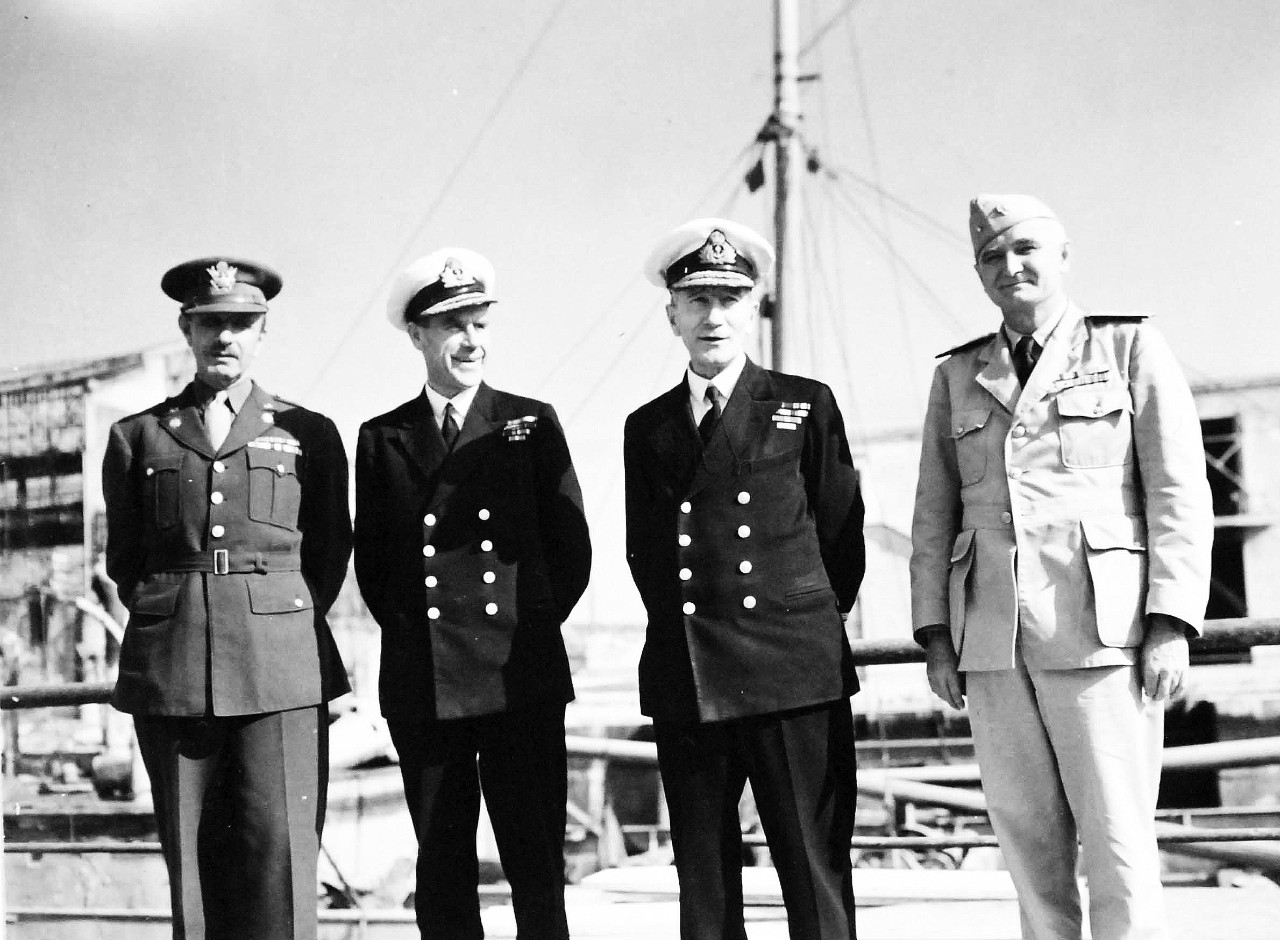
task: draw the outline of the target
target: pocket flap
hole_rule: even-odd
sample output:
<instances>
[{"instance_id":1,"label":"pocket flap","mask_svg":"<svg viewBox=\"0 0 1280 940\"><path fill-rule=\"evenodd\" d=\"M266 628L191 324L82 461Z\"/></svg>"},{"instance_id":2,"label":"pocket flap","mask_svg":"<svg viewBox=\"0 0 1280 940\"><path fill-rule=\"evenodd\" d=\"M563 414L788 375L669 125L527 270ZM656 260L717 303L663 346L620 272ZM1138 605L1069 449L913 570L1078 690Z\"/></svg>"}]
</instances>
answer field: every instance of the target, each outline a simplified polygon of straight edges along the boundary
<instances>
[{"instance_id":1,"label":"pocket flap","mask_svg":"<svg viewBox=\"0 0 1280 940\"><path fill-rule=\"evenodd\" d=\"M1081 524L1088 547L1096 551L1115 549L1124 549L1132 551L1146 551L1145 524L1141 519L1127 517L1114 517L1098 519L1083 519Z\"/></svg>"},{"instance_id":2,"label":"pocket flap","mask_svg":"<svg viewBox=\"0 0 1280 940\"><path fill-rule=\"evenodd\" d=\"M296 455L288 452L254 447L248 447L248 463L251 468L266 468L280 476L291 474L296 474Z\"/></svg>"},{"instance_id":3,"label":"pocket flap","mask_svg":"<svg viewBox=\"0 0 1280 940\"><path fill-rule=\"evenodd\" d=\"M183 460L183 453L149 455L146 460L146 475L151 476L158 472L169 470L180 471Z\"/></svg>"},{"instance_id":4,"label":"pocket flap","mask_svg":"<svg viewBox=\"0 0 1280 940\"><path fill-rule=\"evenodd\" d=\"M972 542L974 535L974 530L971 529L962 531L958 534L954 542L950 560L953 563L960 561L968 554L972 546Z\"/></svg>"},{"instance_id":5,"label":"pocket flap","mask_svg":"<svg viewBox=\"0 0 1280 940\"><path fill-rule=\"evenodd\" d=\"M951 430L953 438L959 438L967 434L980 429L986 425L991 413L991 409L957 411L953 412Z\"/></svg>"},{"instance_id":6,"label":"pocket flap","mask_svg":"<svg viewBox=\"0 0 1280 940\"><path fill-rule=\"evenodd\" d=\"M176 581L145 581L136 588L129 606L130 611L136 614L154 616L171 616L175 611L182 584Z\"/></svg>"},{"instance_id":7,"label":"pocket flap","mask_svg":"<svg viewBox=\"0 0 1280 940\"><path fill-rule=\"evenodd\" d=\"M1056 399L1059 415L1067 417L1098 417L1117 412L1131 413L1133 409L1131 396L1127 387L1120 385L1082 385L1065 390L1058 395Z\"/></svg>"},{"instance_id":8,"label":"pocket flap","mask_svg":"<svg viewBox=\"0 0 1280 940\"><path fill-rule=\"evenodd\" d=\"M246 581L248 589L250 610L256 614L277 614L309 609L314 606L309 588L300 572L281 572L273 574L250 576Z\"/></svg>"}]
</instances>

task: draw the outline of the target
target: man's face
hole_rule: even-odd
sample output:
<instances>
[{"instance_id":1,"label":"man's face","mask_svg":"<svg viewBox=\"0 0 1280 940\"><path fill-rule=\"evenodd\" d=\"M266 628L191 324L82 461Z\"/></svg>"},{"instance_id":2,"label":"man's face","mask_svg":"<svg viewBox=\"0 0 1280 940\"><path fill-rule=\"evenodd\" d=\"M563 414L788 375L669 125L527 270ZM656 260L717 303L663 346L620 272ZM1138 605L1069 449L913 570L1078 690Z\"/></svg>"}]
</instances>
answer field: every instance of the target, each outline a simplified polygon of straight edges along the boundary
<instances>
[{"instance_id":1,"label":"man's face","mask_svg":"<svg viewBox=\"0 0 1280 940\"><path fill-rule=\"evenodd\" d=\"M198 311L179 315L179 326L194 355L196 366L196 377L209 386L219 390L225 389L250 372L265 333L265 313L256 313Z\"/></svg>"},{"instance_id":2,"label":"man's face","mask_svg":"<svg viewBox=\"0 0 1280 940\"><path fill-rule=\"evenodd\" d=\"M422 353L427 370L427 382L433 390L448 398L479 384L482 379L488 344L489 304L452 310L429 316L422 321L408 324L408 331L414 346Z\"/></svg>"},{"instance_id":3,"label":"man's face","mask_svg":"<svg viewBox=\"0 0 1280 940\"><path fill-rule=\"evenodd\" d=\"M748 287L696 286L672 290L667 313L672 332L682 340L688 351L694 373L707 378L714 377L745 351L745 344L754 328L759 305L759 293Z\"/></svg>"},{"instance_id":4,"label":"man's face","mask_svg":"<svg viewBox=\"0 0 1280 940\"><path fill-rule=\"evenodd\" d=\"M995 238L980 251L975 262L975 269L988 296L1002 311L1010 327L1022 333L1031 333L1066 304L1065 275L1069 268L1069 247L1063 227L1052 219L1030 219L1015 225Z\"/></svg>"}]
</instances>

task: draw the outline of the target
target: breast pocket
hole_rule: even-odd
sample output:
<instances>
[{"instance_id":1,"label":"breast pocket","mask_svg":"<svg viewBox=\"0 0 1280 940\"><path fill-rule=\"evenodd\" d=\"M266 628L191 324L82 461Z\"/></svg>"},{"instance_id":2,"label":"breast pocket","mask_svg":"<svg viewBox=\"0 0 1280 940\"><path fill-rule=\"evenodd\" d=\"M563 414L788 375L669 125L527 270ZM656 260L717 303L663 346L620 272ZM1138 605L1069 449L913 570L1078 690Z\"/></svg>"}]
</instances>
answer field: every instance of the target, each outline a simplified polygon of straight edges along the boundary
<instances>
[{"instance_id":1,"label":"breast pocket","mask_svg":"<svg viewBox=\"0 0 1280 940\"><path fill-rule=\"evenodd\" d=\"M181 518L181 476L183 457L182 453L155 456L149 459L145 470L146 480L146 502L155 525L161 529L171 528L179 523Z\"/></svg>"},{"instance_id":2,"label":"breast pocket","mask_svg":"<svg viewBox=\"0 0 1280 940\"><path fill-rule=\"evenodd\" d=\"M301 485L298 477L297 456L291 453L250 447L247 451L249 466L249 516L253 520L296 530L301 496Z\"/></svg>"},{"instance_id":3,"label":"breast pocket","mask_svg":"<svg viewBox=\"0 0 1280 940\"><path fill-rule=\"evenodd\" d=\"M1124 465L1132 460L1132 441L1131 418L1133 410L1132 399L1127 386L1109 385L1078 386L1064 391L1056 397L1056 406L1060 420L1061 453L1063 465L1068 468L1089 469Z\"/></svg>"},{"instance_id":4,"label":"breast pocket","mask_svg":"<svg viewBox=\"0 0 1280 940\"><path fill-rule=\"evenodd\" d=\"M966 486L979 482L986 474L990 433L982 433L990 420L991 409L980 409L953 412L951 434L955 443L957 463L961 486Z\"/></svg>"}]
</instances>

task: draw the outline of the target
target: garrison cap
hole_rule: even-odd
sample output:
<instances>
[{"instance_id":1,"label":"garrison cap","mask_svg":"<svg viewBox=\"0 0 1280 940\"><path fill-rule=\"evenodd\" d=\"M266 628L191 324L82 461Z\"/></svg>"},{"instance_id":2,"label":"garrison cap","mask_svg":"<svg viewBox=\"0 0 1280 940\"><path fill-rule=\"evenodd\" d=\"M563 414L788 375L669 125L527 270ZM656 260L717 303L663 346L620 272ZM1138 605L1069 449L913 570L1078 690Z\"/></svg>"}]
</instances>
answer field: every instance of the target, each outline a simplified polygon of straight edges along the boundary
<instances>
[{"instance_id":1,"label":"garrison cap","mask_svg":"<svg viewBox=\"0 0 1280 940\"><path fill-rule=\"evenodd\" d=\"M486 305L496 302L495 284L496 280L493 264L478 253L464 248L446 247L416 260L402 271L392 286L388 303L387 318L397 329L406 330L409 323L436 314L464 307Z\"/></svg>"},{"instance_id":2,"label":"garrison cap","mask_svg":"<svg viewBox=\"0 0 1280 940\"><path fill-rule=\"evenodd\" d=\"M282 278L270 268L253 262L222 256L216 256L189 261L171 268L162 278L161 287L165 294L181 303L182 313L213 312L266 313L268 303L282 288Z\"/></svg>"},{"instance_id":3,"label":"garrison cap","mask_svg":"<svg viewBox=\"0 0 1280 940\"><path fill-rule=\"evenodd\" d=\"M650 255L645 267L646 276L657 286L672 289L709 285L740 287L751 287L767 281L773 271L774 251L762 237L745 225L718 218L704 218L691 221L675 229L662 239Z\"/></svg>"},{"instance_id":4,"label":"garrison cap","mask_svg":"<svg viewBox=\"0 0 1280 940\"><path fill-rule=\"evenodd\" d=\"M975 256L993 239L1016 224L1032 219L1048 219L1061 223L1055 213L1044 203L1033 196L1018 194L980 194L970 201L970 233Z\"/></svg>"}]
</instances>

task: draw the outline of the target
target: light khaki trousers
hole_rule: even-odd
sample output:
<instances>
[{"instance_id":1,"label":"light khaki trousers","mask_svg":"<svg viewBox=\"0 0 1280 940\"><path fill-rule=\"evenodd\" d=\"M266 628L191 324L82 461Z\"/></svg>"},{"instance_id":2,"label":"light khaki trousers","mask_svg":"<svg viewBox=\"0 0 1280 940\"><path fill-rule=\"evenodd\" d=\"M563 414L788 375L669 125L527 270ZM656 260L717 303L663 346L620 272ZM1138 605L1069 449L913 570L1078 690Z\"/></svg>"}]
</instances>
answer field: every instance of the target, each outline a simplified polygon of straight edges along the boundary
<instances>
[{"instance_id":1,"label":"light khaki trousers","mask_svg":"<svg viewBox=\"0 0 1280 940\"><path fill-rule=\"evenodd\" d=\"M1164 718L1163 704L1143 701L1138 666L1110 666L1075 670L1029 671L1019 657L1015 670L966 672L969 712L977 757L992 824L1017 890L1024 940L1079 940L1082 935L1081 898L1077 878L1078 853L1088 888L1089 919L1093 940L1164 940L1166 933L1159 860L1153 820L1158 790Z\"/></svg>"}]
</instances>

